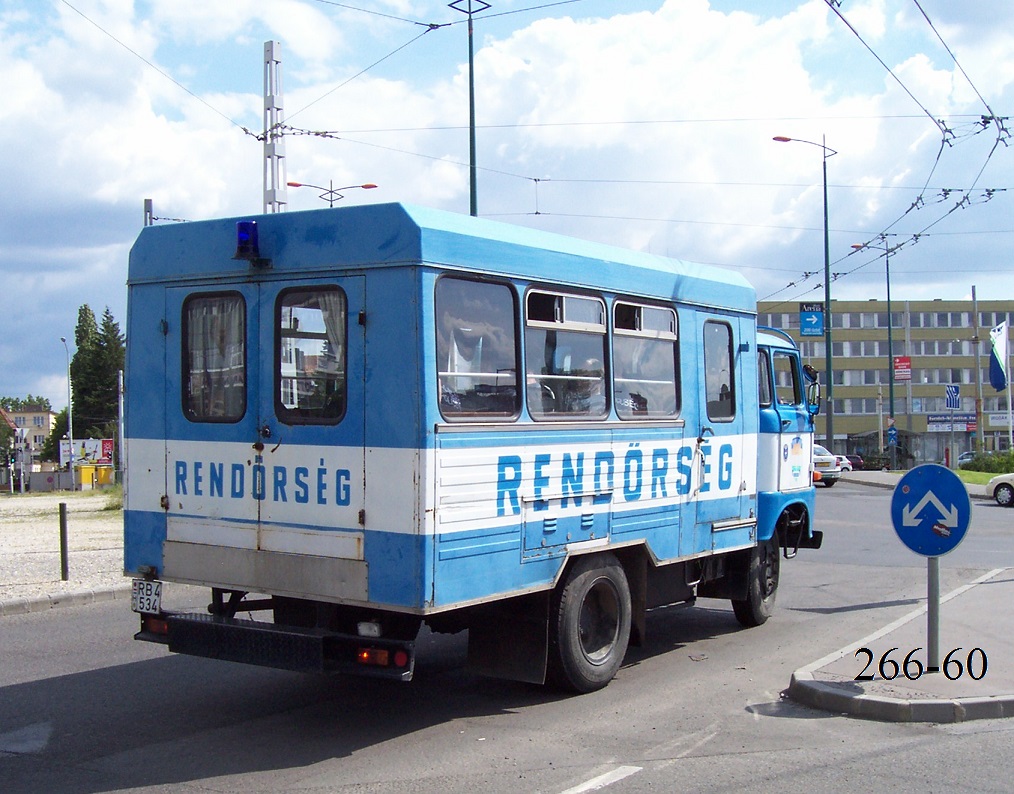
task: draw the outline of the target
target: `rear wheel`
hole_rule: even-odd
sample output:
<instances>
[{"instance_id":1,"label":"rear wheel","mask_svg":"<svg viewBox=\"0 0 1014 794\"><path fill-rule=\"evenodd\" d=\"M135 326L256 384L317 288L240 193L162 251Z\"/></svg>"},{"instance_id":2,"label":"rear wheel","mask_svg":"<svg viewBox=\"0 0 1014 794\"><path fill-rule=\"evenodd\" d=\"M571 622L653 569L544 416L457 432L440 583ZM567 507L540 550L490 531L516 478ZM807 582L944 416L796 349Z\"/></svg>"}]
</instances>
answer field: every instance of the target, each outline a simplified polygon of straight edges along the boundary
<instances>
[{"instance_id":1,"label":"rear wheel","mask_svg":"<svg viewBox=\"0 0 1014 794\"><path fill-rule=\"evenodd\" d=\"M1005 507L1010 507L1014 506L1014 487L1007 484L1000 484L994 491L994 498L998 505Z\"/></svg>"},{"instance_id":2,"label":"rear wheel","mask_svg":"<svg viewBox=\"0 0 1014 794\"><path fill-rule=\"evenodd\" d=\"M732 600L733 610L739 622L746 627L754 627L764 624L772 613L776 599L780 569L780 555L777 534L767 541L761 543L751 551L746 572L747 580L747 598L743 600Z\"/></svg>"},{"instance_id":3,"label":"rear wheel","mask_svg":"<svg viewBox=\"0 0 1014 794\"><path fill-rule=\"evenodd\" d=\"M607 685L621 665L628 646L631 623L631 598L628 582L622 566L612 553L579 558L571 566L553 601L554 607L550 629L549 681L558 687L580 693L595 691Z\"/></svg>"},{"instance_id":4,"label":"rear wheel","mask_svg":"<svg viewBox=\"0 0 1014 794\"><path fill-rule=\"evenodd\" d=\"M830 488L836 483L837 479L822 479L821 481L825 487Z\"/></svg>"}]
</instances>

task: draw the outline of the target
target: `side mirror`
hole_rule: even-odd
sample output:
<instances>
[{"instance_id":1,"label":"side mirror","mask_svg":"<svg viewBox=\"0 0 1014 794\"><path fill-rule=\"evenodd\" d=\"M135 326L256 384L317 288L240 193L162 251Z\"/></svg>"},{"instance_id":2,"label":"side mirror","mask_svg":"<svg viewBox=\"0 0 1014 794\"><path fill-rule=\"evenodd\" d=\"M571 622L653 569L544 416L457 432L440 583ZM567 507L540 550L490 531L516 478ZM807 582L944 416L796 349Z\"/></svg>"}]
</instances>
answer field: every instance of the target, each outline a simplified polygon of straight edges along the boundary
<instances>
[{"instance_id":1,"label":"side mirror","mask_svg":"<svg viewBox=\"0 0 1014 794\"><path fill-rule=\"evenodd\" d=\"M821 390L819 381L813 380L808 384L806 392L807 394L807 408L808 412L811 416L815 416L820 412Z\"/></svg>"}]
</instances>

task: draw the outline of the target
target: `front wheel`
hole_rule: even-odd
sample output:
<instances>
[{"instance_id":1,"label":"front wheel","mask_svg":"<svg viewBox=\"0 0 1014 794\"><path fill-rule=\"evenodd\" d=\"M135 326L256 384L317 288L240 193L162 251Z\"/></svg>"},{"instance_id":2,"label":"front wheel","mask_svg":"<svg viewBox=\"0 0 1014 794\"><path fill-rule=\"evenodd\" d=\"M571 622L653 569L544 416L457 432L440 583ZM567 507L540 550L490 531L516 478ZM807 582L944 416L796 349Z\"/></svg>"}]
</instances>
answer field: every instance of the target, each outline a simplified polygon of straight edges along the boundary
<instances>
[{"instance_id":1,"label":"front wheel","mask_svg":"<svg viewBox=\"0 0 1014 794\"><path fill-rule=\"evenodd\" d=\"M750 552L749 562L746 569L747 583L747 598L743 600L732 600L733 610L740 624L746 627L755 627L764 624L772 613L776 599L780 569L780 555L777 534L774 534L770 540L761 543Z\"/></svg>"},{"instance_id":2,"label":"front wheel","mask_svg":"<svg viewBox=\"0 0 1014 794\"><path fill-rule=\"evenodd\" d=\"M579 558L571 566L554 599L554 611L551 618L549 668L549 681L558 687L581 693L591 692L605 687L618 671L627 650L631 625L631 599L629 587L623 567L612 553Z\"/></svg>"},{"instance_id":3,"label":"front wheel","mask_svg":"<svg viewBox=\"0 0 1014 794\"><path fill-rule=\"evenodd\" d=\"M1001 484L994 490L994 498L998 505L1005 507L1010 507L1014 506L1014 489L1011 485L1005 484Z\"/></svg>"}]
</instances>

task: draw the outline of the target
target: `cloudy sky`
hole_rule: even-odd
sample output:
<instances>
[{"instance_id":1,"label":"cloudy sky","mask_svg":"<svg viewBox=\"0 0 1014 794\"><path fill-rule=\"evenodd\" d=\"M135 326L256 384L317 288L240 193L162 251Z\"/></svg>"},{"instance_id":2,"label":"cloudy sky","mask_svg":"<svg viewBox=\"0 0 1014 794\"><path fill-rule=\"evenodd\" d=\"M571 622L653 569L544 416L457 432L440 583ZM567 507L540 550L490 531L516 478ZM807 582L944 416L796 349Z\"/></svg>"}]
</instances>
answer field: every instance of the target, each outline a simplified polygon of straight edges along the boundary
<instances>
[{"instance_id":1,"label":"cloudy sky","mask_svg":"<svg viewBox=\"0 0 1014 794\"><path fill-rule=\"evenodd\" d=\"M885 297L883 258L850 248L889 233L893 300L962 297L1014 298L1014 5L1005 0L618 0L491 0L491 8L474 16L479 214L489 218L740 270L763 298L785 302L823 298L822 147L826 140L833 295L844 300ZM281 42L288 180L319 184L377 183L376 191L348 190L342 203L402 201L469 213L466 15L433 0L0 0L0 70L6 86L0 125L7 183L0 222L0 262L7 306L0 314L0 396L43 395L58 409L66 405L66 358L60 336L72 339L79 305L87 302L99 317L107 305L125 330L128 250L143 223L143 199L152 198L157 223L254 214L262 210L263 51L266 40ZM289 191L289 211L323 206L315 190ZM773 135L812 142L776 143Z\"/></svg>"}]
</instances>

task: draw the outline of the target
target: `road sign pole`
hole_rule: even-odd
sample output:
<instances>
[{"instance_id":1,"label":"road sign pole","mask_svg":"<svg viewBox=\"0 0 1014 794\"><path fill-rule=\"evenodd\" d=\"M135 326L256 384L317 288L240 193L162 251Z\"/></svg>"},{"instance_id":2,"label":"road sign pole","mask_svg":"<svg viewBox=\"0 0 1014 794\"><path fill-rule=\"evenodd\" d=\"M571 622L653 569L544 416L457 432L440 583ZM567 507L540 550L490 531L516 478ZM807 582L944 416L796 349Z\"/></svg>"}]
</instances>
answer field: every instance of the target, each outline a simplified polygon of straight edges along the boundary
<instances>
[{"instance_id":1,"label":"road sign pole","mask_svg":"<svg viewBox=\"0 0 1014 794\"><path fill-rule=\"evenodd\" d=\"M940 598L939 567L939 556L929 556L927 560L927 672L939 672L940 668L939 643L939 620Z\"/></svg>"},{"instance_id":2,"label":"road sign pole","mask_svg":"<svg viewBox=\"0 0 1014 794\"><path fill-rule=\"evenodd\" d=\"M954 469L956 468L955 452L954 444L955 446L954 423L954 410L952 407L950 414L951 414L950 429L950 450L948 458L949 468Z\"/></svg>"}]
</instances>

